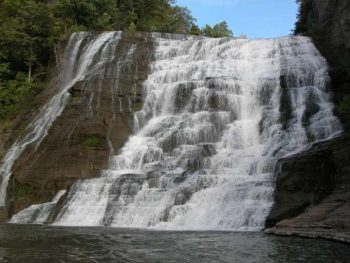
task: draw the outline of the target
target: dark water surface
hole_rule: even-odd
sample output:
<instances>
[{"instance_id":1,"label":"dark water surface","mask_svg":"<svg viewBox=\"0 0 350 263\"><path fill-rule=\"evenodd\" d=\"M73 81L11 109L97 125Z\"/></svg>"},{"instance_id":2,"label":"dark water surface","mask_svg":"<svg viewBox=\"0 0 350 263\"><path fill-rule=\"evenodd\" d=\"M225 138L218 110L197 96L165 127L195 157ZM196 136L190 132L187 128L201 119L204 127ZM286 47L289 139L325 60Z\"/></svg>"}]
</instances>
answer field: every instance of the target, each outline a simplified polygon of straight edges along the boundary
<instances>
[{"instance_id":1,"label":"dark water surface","mask_svg":"<svg viewBox=\"0 0 350 263\"><path fill-rule=\"evenodd\" d=\"M285 237L267 236L262 233L205 232L162 232L127 229L103 228L76 228L24 225L16 225L2 224L0 228L0 262L123 262L201 262L255 262L259 263L280 262L312 262L319 263L350 262L350 246L345 244L330 241Z\"/></svg>"}]
</instances>

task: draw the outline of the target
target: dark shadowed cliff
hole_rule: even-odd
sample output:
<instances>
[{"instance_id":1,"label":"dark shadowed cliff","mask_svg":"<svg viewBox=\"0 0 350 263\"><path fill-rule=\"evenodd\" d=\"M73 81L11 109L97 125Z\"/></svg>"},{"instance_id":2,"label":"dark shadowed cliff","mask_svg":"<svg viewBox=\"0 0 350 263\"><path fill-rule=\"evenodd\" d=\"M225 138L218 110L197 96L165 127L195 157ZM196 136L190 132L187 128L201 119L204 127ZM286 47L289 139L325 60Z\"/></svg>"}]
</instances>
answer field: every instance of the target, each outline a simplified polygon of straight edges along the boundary
<instances>
[{"instance_id":1,"label":"dark shadowed cliff","mask_svg":"<svg viewBox=\"0 0 350 263\"><path fill-rule=\"evenodd\" d=\"M267 232L280 234L297 235L335 239L350 242L350 148L348 104L348 97L350 93L350 2L346 0L307 0L301 2L300 16L296 26L296 33L309 35L313 38L316 45L329 62L335 101L337 108L336 112L342 121L345 131L343 136L333 141L322 143L303 153L287 159L280 160L277 173L275 205L267 221L267 227L277 225Z\"/></svg>"}]
</instances>

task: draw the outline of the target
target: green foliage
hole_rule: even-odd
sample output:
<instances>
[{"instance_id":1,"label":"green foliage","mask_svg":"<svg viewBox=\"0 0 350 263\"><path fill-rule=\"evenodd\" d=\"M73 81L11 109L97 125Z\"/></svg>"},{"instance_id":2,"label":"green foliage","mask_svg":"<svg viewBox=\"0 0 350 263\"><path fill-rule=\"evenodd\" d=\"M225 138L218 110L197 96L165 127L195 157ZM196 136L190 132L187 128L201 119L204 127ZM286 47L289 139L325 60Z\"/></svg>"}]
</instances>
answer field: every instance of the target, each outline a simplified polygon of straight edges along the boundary
<instances>
[{"instance_id":1,"label":"green foliage","mask_svg":"<svg viewBox=\"0 0 350 263\"><path fill-rule=\"evenodd\" d=\"M4 1L1 3L0 14L2 18L0 24L0 53L2 53L2 60L6 58L8 65L8 69L13 72L12 77L16 75L18 71L27 72L31 69L33 70L38 67L45 66L50 55L50 45L49 38L52 32L53 20L52 16L44 3L33 1L15 0L13 1Z\"/></svg>"},{"instance_id":2,"label":"green foliage","mask_svg":"<svg viewBox=\"0 0 350 263\"><path fill-rule=\"evenodd\" d=\"M112 30L116 27L117 23L118 11L114 0L59 0L57 5L54 9L54 14L58 19L64 26L65 30L73 28L76 30Z\"/></svg>"},{"instance_id":3,"label":"green foliage","mask_svg":"<svg viewBox=\"0 0 350 263\"><path fill-rule=\"evenodd\" d=\"M15 79L10 80L5 83L0 85L0 119L4 119L12 117L16 113L24 106L28 104L29 98L33 96L38 90L40 86L38 82L28 82L27 77L24 73L18 73Z\"/></svg>"},{"instance_id":4,"label":"green foliage","mask_svg":"<svg viewBox=\"0 0 350 263\"><path fill-rule=\"evenodd\" d=\"M202 35L202 32L200 28L195 24L194 23L191 27L189 34L192 35Z\"/></svg>"},{"instance_id":5,"label":"green foliage","mask_svg":"<svg viewBox=\"0 0 350 263\"><path fill-rule=\"evenodd\" d=\"M308 32L309 30L309 26L310 22L309 19L309 15L312 5L312 3L308 0L296 0L296 2L299 6L299 8L297 16L297 20L295 24L294 34L304 34Z\"/></svg>"},{"instance_id":6,"label":"green foliage","mask_svg":"<svg viewBox=\"0 0 350 263\"><path fill-rule=\"evenodd\" d=\"M102 142L99 136L97 135L86 135L84 136L83 136L81 145L85 148L90 149L95 149L100 147L102 143Z\"/></svg>"},{"instance_id":7,"label":"green foliage","mask_svg":"<svg viewBox=\"0 0 350 263\"><path fill-rule=\"evenodd\" d=\"M134 22L131 22L130 26L129 26L127 31L131 32L135 32L137 29L136 24L135 26Z\"/></svg>"},{"instance_id":8,"label":"green foliage","mask_svg":"<svg viewBox=\"0 0 350 263\"><path fill-rule=\"evenodd\" d=\"M224 37L232 37L233 35L232 31L230 30L226 21L223 21L217 24L212 27L208 25L204 25L206 26L202 29L202 34L209 37L215 37L213 38Z\"/></svg>"},{"instance_id":9,"label":"green foliage","mask_svg":"<svg viewBox=\"0 0 350 263\"><path fill-rule=\"evenodd\" d=\"M164 22L163 28L160 28L160 31L179 33L186 34L190 33L192 26L193 24L194 26L195 19L191 16L190 12L187 8L181 7L176 6L171 9L168 15L168 19L167 19L165 24Z\"/></svg>"},{"instance_id":10,"label":"green foliage","mask_svg":"<svg viewBox=\"0 0 350 263\"><path fill-rule=\"evenodd\" d=\"M49 59L51 55L51 45L50 38L52 34L53 22L53 17L46 4L41 1L11 0L2 0L0 3L0 14L1 18L0 23L0 119L12 117L16 114L37 91L42 82L46 77L46 70Z\"/></svg>"},{"instance_id":11,"label":"green foliage","mask_svg":"<svg viewBox=\"0 0 350 263\"><path fill-rule=\"evenodd\" d=\"M317 42L321 40L321 38L325 37L319 32L319 28L315 25L315 20L313 6L312 0L296 0L296 2L299 6L299 8L297 16L297 20L295 24L295 28L293 33L296 35L301 34L305 35L312 36L315 41Z\"/></svg>"},{"instance_id":12,"label":"green foliage","mask_svg":"<svg viewBox=\"0 0 350 263\"><path fill-rule=\"evenodd\" d=\"M184 7L175 6L175 1L169 0L154 0L150 1L144 0L117 0L116 3L118 11L118 16L117 29L122 30L152 31L176 33L183 33L188 34L195 22L195 20L188 9Z\"/></svg>"},{"instance_id":13,"label":"green foliage","mask_svg":"<svg viewBox=\"0 0 350 263\"><path fill-rule=\"evenodd\" d=\"M32 203L36 201L37 201L37 192L31 185L25 184L20 183L15 177L16 176L11 176L10 183L10 188L12 198L16 201L20 200L25 203L26 202Z\"/></svg>"},{"instance_id":14,"label":"green foliage","mask_svg":"<svg viewBox=\"0 0 350 263\"><path fill-rule=\"evenodd\" d=\"M17 200L24 198L26 198L34 194L34 192L31 186L22 184L16 183L14 189L13 188L14 192L13 197Z\"/></svg>"},{"instance_id":15,"label":"green foliage","mask_svg":"<svg viewBox=\"0 0 350 263\"><path fill-rule=\"evenodd\" d=\"M133 110L136 111L140 111L142 109L143 105L143 103L141 102L135 102L133 106Z\"/></svg>"}]
</instances>

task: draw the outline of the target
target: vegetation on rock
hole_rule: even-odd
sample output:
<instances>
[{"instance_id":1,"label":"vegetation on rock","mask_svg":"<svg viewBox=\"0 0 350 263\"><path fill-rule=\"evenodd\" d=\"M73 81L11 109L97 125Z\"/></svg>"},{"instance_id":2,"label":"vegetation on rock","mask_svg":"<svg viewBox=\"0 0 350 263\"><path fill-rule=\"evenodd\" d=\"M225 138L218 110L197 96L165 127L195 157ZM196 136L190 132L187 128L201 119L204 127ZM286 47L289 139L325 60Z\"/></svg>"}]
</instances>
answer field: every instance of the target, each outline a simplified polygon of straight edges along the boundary
<instances>
[{"instance_id":1,"label":"vegetation on rock","mask_svg":"<svg viewBox=\"0 0 350 263\"><path fill-rule=\"evenodd\" d=\"M11 183L11 187L10 188L12 192L12 198L17 201L20 200L27 202L29 202L37 199L37 195L35 189L33 189L33 187L27 184L23 184L18 181L15 177L12 177Z\"/></svg>"},{"instance_id":2,"label":"vegetation on rock","mask_svg":"<svg viewBox=\"0 0 350 263\"><path fill-rule=\"evenodd\" d=\"M102 143L102 141L99 135L87 135L83 136L81 144L84 148L91 149L95 149L100 147Z\"/></svg>"}]
</instances>

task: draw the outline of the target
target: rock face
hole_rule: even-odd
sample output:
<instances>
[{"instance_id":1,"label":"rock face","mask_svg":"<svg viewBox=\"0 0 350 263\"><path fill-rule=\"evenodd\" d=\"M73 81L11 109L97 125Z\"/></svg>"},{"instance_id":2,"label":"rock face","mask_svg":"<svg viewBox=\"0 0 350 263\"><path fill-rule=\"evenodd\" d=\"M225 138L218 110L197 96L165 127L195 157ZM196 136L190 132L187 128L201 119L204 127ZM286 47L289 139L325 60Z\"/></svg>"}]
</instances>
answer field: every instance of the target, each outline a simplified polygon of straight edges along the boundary
<instances>
[{"instance_id":1,"label":"rock face","mask_svg":"<svg viewBox=\"0 0 350 263\"><path fill-rule=\"evenodd\" d=\"M266 222L267 227L273 227L265 232L286 235L297 235L309 237L319 237L341 241L350 242L350 139L347 134L342 137L333 141L320 144L301 154L280 161L276 175L276 185L275 204ZM321 52L328 60L331 66L330 71L332 82L332 87L335 93L335 103L339 102L343 96L350 93L350 40L350 2L346 0L333 1L329 0L310 0L310 7L307 24L308 30L307 34L311 35ZM340 116L345 125L349 121Z\"/></svg>"},{"instance_id":2,"label":"rock face","mask_svg":"<svg viewBox=\"0 0 350 263\"><path fill-rule=\"evenodd\" d=\"M310 16L313 21L309 21L315 29L321 33L316 41L323 47L322 49L326 54L332 64L338 64L340 59L341 61L345 60L344 55L349 56L350 46L350 19L349 15L350 11L350 3L346 0L340 0L336 1L330 0L313 0L311 12Z\"/></svg>"},{"instance_id":3,"label":"rock face","mask_svg":"<svg viewBox=\"0 0 350 263\"><path fill-rule=\"evenodd\" d=\"M269 233L288 234L298 234L303 236L333 238L344 241L350 241L350 178L349 174L350 168L350 142L349 138L340 138L333 141L320 144L301 154L285 159L280 160L277 173L276 189L275 198L276 203L267 220L267 227L275 226L273 229L268 230Z\"/></svg>"},{"instance_id":4,"label":"rock face","mask_svg":"<svg viewBox=\"0 0 350 263\"><path fill-rule=\"evenodd\" d=\"M119 74L115 76L107 74L92 80L77 82L69 91L71 95L68 103L62 113L50 129L48 134L37 149L28 146L14 165L13 172L9 185L8 210L9 216L33 204L47 202L51 200L58 191L69 188L73 182L80 178L87 178L97 176L100 171L106 168L111 151L117 151L121 148L133 129L133 111L140 107L142 102L142 82L146 79L153 52L153 41L150 33L123 33L116 49L115 57L125 57L133 45L133 52L128 59L117 65ZM118 85L117 92L111 92L112 85Z\"/></svg>"},{"instance_id":5,"label":"rock face","mask_svg":"<svg viewBox=\"0 0 350 263\"><path fill-rule=\"evenodd\" d=\"M333 88L335 92L335 97L336 101L340 100L344 94L349 94L350 92L349 86L350 86L350 25L350 2L346 0L340 0L336 1L332 0L309 0L310 9L308 13L308 19L307 23L308 30L307 34L313 37L315 44L321 52L328 60L332 68L330 72L334 83Z\"/></svg>"}]
</instances>

